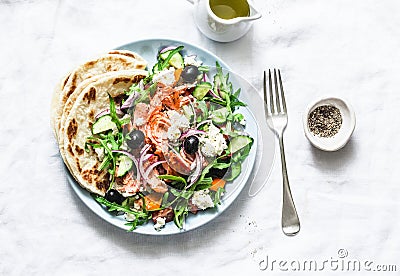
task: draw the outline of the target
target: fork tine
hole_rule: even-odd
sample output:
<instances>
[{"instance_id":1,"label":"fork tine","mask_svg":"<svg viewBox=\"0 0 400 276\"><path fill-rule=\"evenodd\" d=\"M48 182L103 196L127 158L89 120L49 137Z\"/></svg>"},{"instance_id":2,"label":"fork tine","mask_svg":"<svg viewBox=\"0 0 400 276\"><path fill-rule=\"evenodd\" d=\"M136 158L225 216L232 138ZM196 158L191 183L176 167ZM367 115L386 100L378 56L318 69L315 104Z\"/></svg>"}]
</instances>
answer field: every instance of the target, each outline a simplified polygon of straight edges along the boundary
<instances>
[{"instance_id":1,"label":"fork tine","mask_svg":"<svg viewBox=\"0 0 400 276\"><path fill-rule=\"evenodd\" d=\"M280 113L281 111L280 99L278 85L277 78L276 69L274 69L274 77L275 93L276 106L277 108L277 113Z\"/></svg>"},{"instance_id":2,"label":"fork tine","mask_svg":"<svg viewBox=\"0 0 400 276\"><path fill-rule=\"evenodd\" d=\"M270 105L270 109L272 114L276 113L275 112L274 108L273 95L272 84L271 71L269 68L269 91Z\"/></svg>"},{"instance_id":3,"label":"fork tine","mask_svg":"<svg viewBox=\"0 0 400 276\"><path fill-rule=\"evenodd\" d=\"M266 81L267 83L266 71L264 71L263 86L264 103L264 108L267 114L268 112L268 102L267 98L268 98L267 94L268 94L267 90L267 86Z\"/></svg>"},{"instance_id":4,"label":"fork tine","mask_svg":"<svg viewBox=\"0 0 400 276\"><path fill-rule=\"evenodd\" d=\"M286 104L284 93L282 82L280 71L278 68L278 74L280 87L281 95L283 110L283 112L286 114L287 113Z\"/></svg>"}]
</instances>

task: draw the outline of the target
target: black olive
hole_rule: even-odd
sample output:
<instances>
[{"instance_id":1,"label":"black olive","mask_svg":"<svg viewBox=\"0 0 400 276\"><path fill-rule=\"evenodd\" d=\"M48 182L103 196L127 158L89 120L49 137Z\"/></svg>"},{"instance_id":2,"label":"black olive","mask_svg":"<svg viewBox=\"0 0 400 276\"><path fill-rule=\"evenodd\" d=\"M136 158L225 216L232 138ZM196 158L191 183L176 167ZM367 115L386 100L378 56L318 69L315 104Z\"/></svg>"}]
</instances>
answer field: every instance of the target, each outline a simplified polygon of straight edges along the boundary
<instances>
[{"instance_id":1,"label":"black olive","mask_svg":"<svg viewBox=\"0 0 400 276\"><path fill-rule=\"evenodd\" d=\"M127 140L127 142L128 146L132 149L136 149L142 147L144 143L145 136L143 132L139 130L133 130L129 135L130 139Z\"/></svg>"},{"instance_id":2,"label":"black olive","mask_svg":"<svg viewBox=\"0 0 400 276\"><path fill-rule=\"evenodd\" d=\"M183 145L185 152L189 154L193 154L197 152L199 144L199 140L195 135L194 137L193 135L188 137L184 140Z\"/></svg>"},{"instance_id":3,"label":"black olive","mask_svg":"<svg viewBox=\"0 0 400 276\"><path fill-rule=\"evenodd\" d=\"M122 204L122 203L125 199L118 191L114 189L111 189L107 191L105 195L105 199L111 202L114 202L118 204Z\"/></svg>"},{"instance_id":4,"label":"black olive","mask_svg":"<svg viewBox=\"0 0 400 276\"><path fill-rule=\"evenodd\" d=\"M193 65L188 65L190 66L186 66L182 71L181 76L184 82L189 83L190 83L194 82L200 73L197 67Z\"/></svg>"}]
</instances>

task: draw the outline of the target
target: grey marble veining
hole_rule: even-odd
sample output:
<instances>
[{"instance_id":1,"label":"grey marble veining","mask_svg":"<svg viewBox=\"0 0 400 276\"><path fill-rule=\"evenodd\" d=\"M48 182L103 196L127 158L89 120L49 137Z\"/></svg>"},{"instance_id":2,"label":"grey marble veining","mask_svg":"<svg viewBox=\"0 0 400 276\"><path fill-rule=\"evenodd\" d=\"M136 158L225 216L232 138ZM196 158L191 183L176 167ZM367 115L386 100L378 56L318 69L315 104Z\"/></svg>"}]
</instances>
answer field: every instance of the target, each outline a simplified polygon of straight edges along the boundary
<instances>
[{"instance_id":1,"label":"grey marble veining","mask_svg":"<svg viewBox=\"0 0 400 276\"><path fill-rule=\"evenodd\" d=\"M213 42L202 36L193 23L191 4L186 1L124 1L0 1L0 28L1 32L0 55L0 166L2 188L0 194L0 275L104 275L112 273L140 273L156 275L181 275L189 271L196 275L246 272L250 275L284 275L277 267L260 270L258 265L268 254L269 260L320 260L338 258L338 249L346 249L349 255L345 259L370 260L377 264L397 264L397 272L376 272L375 275L397 275L400 268L399 212L400 144L400 92L400 28L400 5L398 1L293 1L254 1L263 14L246 36L235 42L225 44ZM134 40L157 37L177 39L196 44L218 55L258 89L262 88L262 70L279 66L282 70L289 112L289 124L285 134L288 171L292 190L302 225L300 235L290 238L284 236L280 228L281 198L281 173L277 162L265 187L255 198L249 198L244 192L224 214L205 226L181 235L162 237L149 237L126 233L102 221L84 205L69 187L49 122L50 101L55 84L74 66L91 57ZM313 148L305 138L302 127L302 113L309 102L323 94L347 98L355 109L357 120L356 129L348 145L338 152L326 153ZM321 275L351 275L351 272L326 270ZM289 271L286 275L309 275L309 272Z\"/></svg>"}]
</instances>

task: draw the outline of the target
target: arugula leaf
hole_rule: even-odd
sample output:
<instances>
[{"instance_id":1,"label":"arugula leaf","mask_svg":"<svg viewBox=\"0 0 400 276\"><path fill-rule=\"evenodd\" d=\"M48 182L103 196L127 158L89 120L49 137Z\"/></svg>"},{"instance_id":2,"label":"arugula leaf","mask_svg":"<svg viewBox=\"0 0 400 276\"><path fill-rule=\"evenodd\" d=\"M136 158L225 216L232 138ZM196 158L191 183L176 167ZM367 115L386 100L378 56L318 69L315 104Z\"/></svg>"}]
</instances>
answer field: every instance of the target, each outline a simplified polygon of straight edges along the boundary
<instances>
[{"instance_id":1,"label":"arugula leaf","mask_svg":"<svg viewBox=\"0 0 400 276\"><path fill-rule=\"evenodd\" d=\"M212 181L213 181L212 177L204 177L204 178L197 182L196 181L196 185L195 189L196 191L203 190L210 188L212 185Z\"/></svg>"},{"instance_id":2,"label":"arugula leaf","mask_svg":"<svg viewBox=\"0 0 400 276\"><path fill-rule=\"evenodd\" d=\"M225 191L225 189L221 187L220 186L216 192L215 191L214 197L213 204L214 202L214 207L215 207L220 204L221 204L221 198L223 194Z\"/></svg>"},{"instance_id":3,"label":"arugula leaf","mask_svg":"<svg viewBox=\"0 0 400 276\"><path fill-rule=\"evenodd\" d=\"M201 112L197 117L197 122L201 122L206 119L207 119L209 115L208 108L205 101L201 100L196 102L196 107L201 110Z\"/></svg>"},{"instance_id":4,"label":"arugula leaf","mask_svg":"<svg viewBox=\"0 0 400 276\"><path fill-rule=\"evenodd\" d=\"M229 93L230 95L232 85L228 82L229 76L229 74L228 74L224 76L223 71L222 73L222 68L218 62L216 60L216 70L217 72L214 77L214 84L213 82L214 88L214 92L218 94L222 94L217 92L219 91L225 92L221 95L224 100L226 100L226 96L225 98L224 95L225 93Z\"/></svg>"},{"instance_id":5,"label":"arugula leaf","mask_svg":"<svg viewBox=\"0 0 400 276\"><path fill-rule=\"evenodd\" d=\"M130 95L135 93L136 92L141 92L142 90L139 85L139 83L134 83L134 85L133 83L129 89L129 91L126 91L125 94L129 96Z\"/></svg>"},{"instance_id":6,"label":"arugula leaf","mask_svg":"<svg viewBox=\"0 0 400 276\"><path fill-rule=\"evenodd\" d=\"M108 94L110 105L110 114L109 114L111 117L113 122L117 125L118 129L119 130L120 130L122 126L120 121L116 113L116 107L114 99L112 98L110 94Z\"/></svg>"},{"instance_id":7,"label":"arugula leaf","mask_svg":"<svg viewBox=\"0 0 400 276\"><path fill-rule=\"evenodd\" d=\"M188 200L186 199L180 199L174 208L174 222L178 228L182 229L184 224L185 219L188 214Z\"/></svg>"},{"instance_id":8,"label":"arugula leaf","mask_svg":"<svg viewBox=\"0 0 400 276\"><path fill-rule=\"evenodd\" d=\"M233 121L236 122L240 123L244 118L244 115L240 113L238 113L233 116Z\"/></svg>"},{"instance_id":9,"label":"arugula leaf","mask_svg":"<svg viewBox=\"0 0 400 276\"><path fill-rule=\"evenodd\" d=\"M162 203L161 205L162 209L166 208L168 203L169 192L165 192L162 199Z\"/></svg>"},{"instance_id":10,"label":"arugula leaf","mask_svg":"<svg viewBox=\"0 0 400 276\"><path fill-rule=\"evenodd\" d=\"M181 193L181 192L173 188L171 188L170 191L175 197L179 197Z\"/></svg>"},{"instance_id":11,"label":"arugula leaf","mask_svg":"<svg viewBox=\"0 0 400 276\"><path fill-rule=\"evenodd\" d=\"M133 106L137 105L139 103L143 102L148 103L151 97L155 91L157 87L157 83L152 83L147 89L141 90L138 93L141 95L134 101Z\"/></svg>"},{"instance_id":12,"label":"arugula leaf","mask_svg":"<svg viewBox=\"0 0 400 276\"><path fill-rule=\"evenodd\" d=\"M131 232L136 229L138 225L142 225L146 223L149 220L145 219L143 219L139 218L141 219L137 219L131 222L128 222L123 225L130 226L130 227L131 228L126 231Z\"/></svg>"},{"instance_id":13,"label":"arugula leaf","mask_svg":"<svg viewBox=\"0 0 400 276\"><path fill-rule=\"evenodd\" d=\"M182 198L188 199L193 195L193 191L183 190L180 195Z\"/></svg>"},{"instance_id":14,"label":"arugula leaf","mask_svg":"<svg viewBox=\"0 0 400 276\"><path fill-rule=\"evenodd\" d=\"M103 161L100 166L99 170L103 170L108 167L109 167L110 163L111 165L112 159L108 154L103 160Z\"/></svg>"},{"instance_id":15,"label":"arugula leaf","mask_svg":"<svg viewBox=\"0 0 400 276\"><path fill-rule=\"evenodd\" d=\"M220 169L224 169L229 167L230 165L230 163L216 163L211 167L213 168Z\"/></svg>"},{"instance_id":16,"label":"arugula leaf","mask_svg":"<svg viewBox=\"0 0 400 276\"><path fill-rule=\"evenodd\" d=\"M238 99L238 96L232 95L230 95L230 107L232 111L234 111L236 107L243 106L247 106L246 104Z\"/></svg>"},{"instance_id":17,"label":"arugula leaf","mask_svg":"<svg viewBox=\"0 0 400 276\"><path fill-rule=\"evenodd\" d=\"M131 222L126 223L125 225L128 225L132 227L127 231L131 231L135 229L137 225L141 225L148 221L151 217L151 214L147 212L143 209L140 211L136 211L129 208L129 206L123 206L118 204L114 202L109 201L103 197L98 195L92 195L97 202L107 207L109 212L115 211L127 213L131 214L135 216L135 220Z\"/></svg>"},{"instance_id":18,"label":"arugula leaf","mask_svg":"<svg viewBox=\"0 0 400 276\"><path fill-rule=\"evenodd\" d=\"M125 116L127 117L122 117L124 118L120 119L120 122L122 126L130 123L131 121L131 117L129 116Z\"/></svg>"},{"instance_id":19,"label":"arugula leaf","mask_svg":"<svg viewBox=\"0 0 400 276\"><path fill-rule=\"evenodd\" d=\"M172 175L159 175L158 178L160 179L164 179L180 182L184 183L186 185L187 183L185 179L181 177Z\"/></svg>"},{"instance_id":20,"label":"arugula leaf","mask_svg":"<svg viewBox=\"0 0 400 276\"><path fill-rule=\"evenodd\" d=\"M210 66L202 65L198 67L198 70L201 72L205 73L209 72L210 68L208 67Z\"/></svg>"}]
</instances>

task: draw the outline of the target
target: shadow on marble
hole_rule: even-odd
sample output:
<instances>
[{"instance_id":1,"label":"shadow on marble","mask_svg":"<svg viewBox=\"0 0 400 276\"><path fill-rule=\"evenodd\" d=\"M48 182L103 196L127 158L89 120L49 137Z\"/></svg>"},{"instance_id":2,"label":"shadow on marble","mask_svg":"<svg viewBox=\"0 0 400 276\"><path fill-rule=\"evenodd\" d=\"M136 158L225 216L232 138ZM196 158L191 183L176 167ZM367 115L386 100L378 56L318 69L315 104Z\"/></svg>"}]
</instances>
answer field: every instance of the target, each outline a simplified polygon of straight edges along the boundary
<instances>
[{"instance_id":1,"label":"shadow on marble","mask_svg":"<svg viewBox=\"0 0 400 276\"><path fill-rule=\"evenodd\" d=\"M355 140L351 138L345 147L337 151L333 152L327 152L316 148L309 143L311 150L313 161L316 167L324 171L335 171L340 170L344 168L350 164L356 157L357 148L357 144Z\"/></svg>"}]
</instances>

